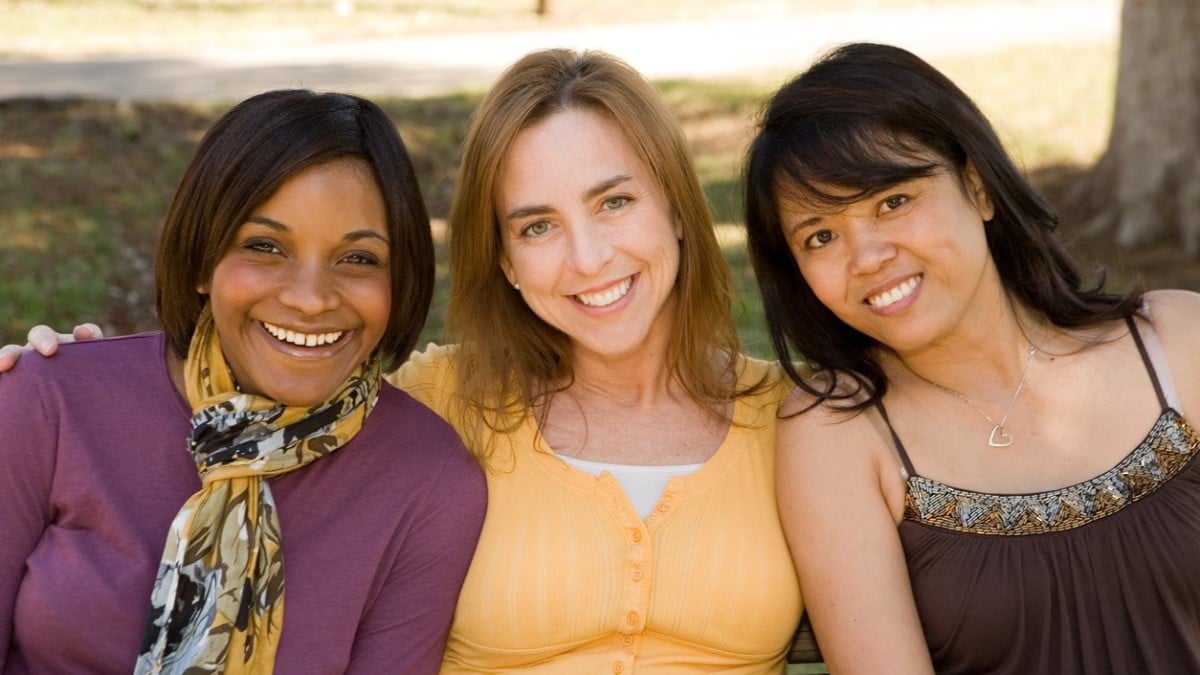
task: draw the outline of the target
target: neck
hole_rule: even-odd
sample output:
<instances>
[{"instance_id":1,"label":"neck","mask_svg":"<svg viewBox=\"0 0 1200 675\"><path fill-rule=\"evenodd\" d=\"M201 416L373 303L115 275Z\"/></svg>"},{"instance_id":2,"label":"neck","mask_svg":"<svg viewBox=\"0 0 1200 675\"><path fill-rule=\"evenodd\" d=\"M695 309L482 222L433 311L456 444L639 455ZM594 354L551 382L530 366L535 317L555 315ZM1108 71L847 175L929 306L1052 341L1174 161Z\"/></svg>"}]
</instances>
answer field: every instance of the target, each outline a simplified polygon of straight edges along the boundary
<instances>
[{"instance_id":1,"label":"neck","mask_svg":"<svg viewBox=\"0 0 1200 675\"><path fill-rule=\"evenodd\" d=\"M1011 392L1025 373L1030 347L1040 347L1051 333L1051 326L1027 310L1010 301L1006 310L968 326L963 326L954 334L920 349L904 353L887 351L884 358L893 360L892 366L885 365L890 377L898 366L918 378L971 395L971 389L980 392L980 396L987 397L987 391Z\"/></svg>"},{"instance_id":2,"label":"neck","mask_svg":"<svg viewBox=\"0 0 1200 675\"><path fill-rule=\"evenodd\" d=\"M673 334L673 309L670 305L663 308L644 339L634 348L624 353L605 353L583 349L578 342L572 346L572 368L574 380L570 388L580 396L600 395L624 406L651 407L674 394L673 374L668 361L668 354Z\"/></svg>"},{"instance_id":3,"label":"neck","mask_svg":"<svg viewBox=\"0 0 1200 675\"><path fill-rule=\"evenodd\" d=\"M666 344L656 347L645 346L636 353L620 359L596 358L592 355L578 354L574 361L574 381L569 389L577 397L601 396L623 406L634 407L651 407L672 393L672 379L666 356Z\"/></svg>"}]
</instances>

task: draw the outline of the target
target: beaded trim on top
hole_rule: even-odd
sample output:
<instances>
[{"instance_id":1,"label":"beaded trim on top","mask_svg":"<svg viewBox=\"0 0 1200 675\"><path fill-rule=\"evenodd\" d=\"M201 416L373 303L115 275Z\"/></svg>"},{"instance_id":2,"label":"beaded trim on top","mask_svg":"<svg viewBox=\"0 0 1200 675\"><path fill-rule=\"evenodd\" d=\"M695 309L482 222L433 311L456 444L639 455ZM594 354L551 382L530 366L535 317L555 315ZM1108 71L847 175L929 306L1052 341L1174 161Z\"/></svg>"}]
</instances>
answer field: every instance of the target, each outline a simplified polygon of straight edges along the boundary
<instances>
[{"instance_id":1,"label":"beaded trim on top","mask_svg":"<svg viewBox=\"0 0 1200 675\"><path fill-rule=\"evenodd\" d=\"M1144 440L1116 466L1095 478L1063 489L1025 495L995 495L958 489L919 476L909 477L904 519L939 528L982 535L1024 535L1054 532L1073 529L1115 513L1151 493L1181 471L1200 451L1200 439L1177 411L1168 408L1160 416Z\"/></svg>"}]
</instances>

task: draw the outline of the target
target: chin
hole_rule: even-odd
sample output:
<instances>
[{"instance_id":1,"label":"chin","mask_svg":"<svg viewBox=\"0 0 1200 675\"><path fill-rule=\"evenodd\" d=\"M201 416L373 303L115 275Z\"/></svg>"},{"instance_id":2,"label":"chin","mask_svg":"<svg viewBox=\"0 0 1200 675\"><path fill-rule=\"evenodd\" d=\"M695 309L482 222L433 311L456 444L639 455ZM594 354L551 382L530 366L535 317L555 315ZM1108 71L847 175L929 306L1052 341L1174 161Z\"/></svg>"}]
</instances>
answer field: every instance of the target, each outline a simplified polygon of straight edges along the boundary
<instances>
[{"instance_id":1,"label":"chin","mask_svg":"<svg viewBox=\"0 0 1200 675\"><path fill-rule=\"evenodd\" d=\"M315 392L309 387L300 387L290 388L284 387L272 392L267 392L265 395L280 404L291 407L311 407L321 403L333 395L337 389L331 389L324 392Z\"/></svg>"}]
</instances>

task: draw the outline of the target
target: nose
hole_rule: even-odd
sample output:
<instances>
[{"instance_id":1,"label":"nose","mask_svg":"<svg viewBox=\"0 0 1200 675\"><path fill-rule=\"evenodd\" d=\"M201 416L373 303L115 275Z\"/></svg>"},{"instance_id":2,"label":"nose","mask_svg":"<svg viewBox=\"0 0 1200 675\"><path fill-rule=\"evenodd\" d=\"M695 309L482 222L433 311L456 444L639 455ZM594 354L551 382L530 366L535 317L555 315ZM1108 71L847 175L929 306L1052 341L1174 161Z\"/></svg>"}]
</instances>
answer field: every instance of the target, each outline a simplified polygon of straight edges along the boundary
<instances>
[{"instance_id":1,"label":"nose","mask_svg":"<svg viewBox=\"0 0 1200 675\"><path fill-rule=\"evenodd\" d=\"M897 250L894 244L878 226L873 223L865 223L853 229L851 245L852 249L850 263L852 272L859 274L869 274L879 271L885 264L896 256Z\"/></svg>"},{"instance_id":2,"label":"nose","mask_svg":"<svg viewBox=\"0 0 1200 675\"><path fill-rule=\"evenodd\" d=\"M569 254L571 268L582 274L593 274L600 271L612 259L614 250L612 245L608 238L605 226L588 221L569 229L568 237L570 249Z\"/></svg>"},{"instance_id":3,"label":"nose","mask_svg":"<svg viewBox=\"0 0 1200 675\"><path fill-rule=\"evenodd\" d=\"M303 314L314 316L337 308L340 304L340 296L332 272L323 263L307 263L298 261L291 265L279 292L279 300L283 305Z\"/></svg>"}]
</instances>

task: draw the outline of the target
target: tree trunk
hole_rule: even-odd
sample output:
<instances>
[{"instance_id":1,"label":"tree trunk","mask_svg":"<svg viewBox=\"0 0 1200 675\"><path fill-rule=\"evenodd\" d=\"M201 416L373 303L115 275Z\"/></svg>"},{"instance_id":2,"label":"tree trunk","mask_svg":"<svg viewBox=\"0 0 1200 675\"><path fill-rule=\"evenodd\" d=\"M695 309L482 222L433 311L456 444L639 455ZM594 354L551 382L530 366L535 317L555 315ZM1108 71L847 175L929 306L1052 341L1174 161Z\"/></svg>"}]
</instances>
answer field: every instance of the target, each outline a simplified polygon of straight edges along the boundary
<instances>
[{"instance_id":1,"label":"tree trunk","mask_svg":"<svg viewBox=\"0 0 1200 675\"><path fill-rule=\"evenodd\" d=\"M1095 187L1107 186L1108 207L1093 224L1097 227L1114 228L1115 242L1127 248L1169 236L1176 240L1192 255L1200 251L1200 0L1125 0L1122 11L1118 74L1114 119L1107 151L1097 167Z\"/></svg>"}]
</instances>

